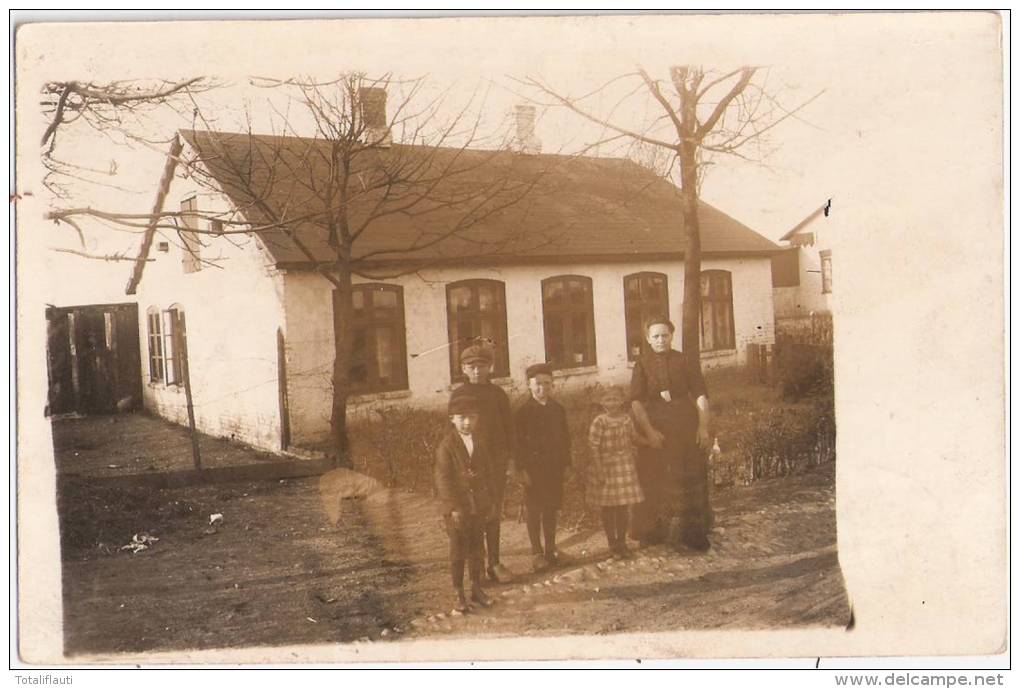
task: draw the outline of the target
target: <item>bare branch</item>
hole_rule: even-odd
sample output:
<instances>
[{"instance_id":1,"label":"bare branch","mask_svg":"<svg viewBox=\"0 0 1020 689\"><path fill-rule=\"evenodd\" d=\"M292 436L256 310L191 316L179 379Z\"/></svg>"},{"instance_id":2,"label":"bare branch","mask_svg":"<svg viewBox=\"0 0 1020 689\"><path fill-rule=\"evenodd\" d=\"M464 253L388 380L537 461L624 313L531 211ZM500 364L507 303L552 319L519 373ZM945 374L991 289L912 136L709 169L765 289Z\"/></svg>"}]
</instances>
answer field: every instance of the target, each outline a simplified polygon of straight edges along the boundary
<instances>
[{"instance_id":1,"label":"bare branch","mask_svg":"<svg viewBox=\"0 0 1020 689\"><path fill-rule=\"evenodd\" d=\"M750 67L742 67L740 70L740 77L738 80L716 105L713 111L707 120L699 126L695 132L695 136L700 142L712 131L716 124L726 111L732 101L740 94L741 94L750 82L758 68Z\"/></svg>"},{"instance_id":2,"label":"bare branch","mask_svg":"<svg viewBox=\"0 0 1020 689\"><path fill-rule=\"evenodd\" d=\"M118 253L98 255L72 249L53 247L51 250L58 253L66 253L93 260L100 260L110 262L135 262L137 258ZM145 261L151 262L156 259L146 258Z\"/></svg>"},{"instance_id":3,"label":"bare branch","mask_svg":"<svg viewBox=\"0 0 1020 689\"><path fill-rule=\"evenodd\" d=\"M723 82L740 73L743 68L738 68L719 77L711 81L703 87L698 90L697 95L699 100L703 97L715 86Z\"/></svg>"},{"instance_id":4,"label":"bare branch","mask_svg":"<svg viewBox=\"0 0 1020 689\"><path fill-rule=\"evenodd\" d=\"M678 138L682 141L685 137L684 128L679 116L674 108L665 97L662 93L657 82L650 77L644 69L640 69L639 73L649 90L662 107L666 115L673 124Z\"/></svg>"},{"instance_id":5,"label":"bare branch","mask_svg":"<svg viewBox=\"0 0 1020 689\"><path fill-rule=\"evenodd\" d=\"M53 138L48 152L52 152L53 143L55 143L55 136L57 129L64 120L64 111L67 100L71 92L72 85L68 84L61 90L59 98L55 106L55 113L52 120L45 130L41 140L41 145L45 146L52 136Z\"/></svg>"},{"instance_id":6,"label":"bare branch","mask_svg":"<svg viewBox=\"0 0 1020 689\"><path fill-rule=\"evenodd\" d=\"M576 104L575 100L561 95L534 78L528 78L525 83L539 90L546 95L552 97L560 105L565 107L588 120L620 134L650 144L670 149L676 149L676 144L645 135L602 118Z\"/></svg>"}]
</instances>

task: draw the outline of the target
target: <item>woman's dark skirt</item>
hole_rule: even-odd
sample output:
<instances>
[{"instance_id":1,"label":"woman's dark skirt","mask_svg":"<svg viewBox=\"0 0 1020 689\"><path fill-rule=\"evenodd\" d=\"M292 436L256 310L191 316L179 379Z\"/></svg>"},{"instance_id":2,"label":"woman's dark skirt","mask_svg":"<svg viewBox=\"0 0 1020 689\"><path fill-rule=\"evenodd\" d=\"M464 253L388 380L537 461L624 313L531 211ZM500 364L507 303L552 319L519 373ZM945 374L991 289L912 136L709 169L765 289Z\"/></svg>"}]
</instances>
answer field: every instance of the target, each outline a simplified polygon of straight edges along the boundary
<instances>
[{"instance_id":1,"label":"woman's dark skirt","mask_svg":"<svg viewBox=\"0 0 1020 689\"><path fill-rule=\"evenodd\" d=\"M643 446L638 452L637 465L638 478L645 496L644 502L634 506L631 533L631 537L644 543L668 542L698 549L708 548L707 535L712 525L712 516L709 498L708 454L696 444L697 415L693 405L674 404L654 404L648 410L652 426L667 437L661 450Z\"/></svg>"}]
</instances>

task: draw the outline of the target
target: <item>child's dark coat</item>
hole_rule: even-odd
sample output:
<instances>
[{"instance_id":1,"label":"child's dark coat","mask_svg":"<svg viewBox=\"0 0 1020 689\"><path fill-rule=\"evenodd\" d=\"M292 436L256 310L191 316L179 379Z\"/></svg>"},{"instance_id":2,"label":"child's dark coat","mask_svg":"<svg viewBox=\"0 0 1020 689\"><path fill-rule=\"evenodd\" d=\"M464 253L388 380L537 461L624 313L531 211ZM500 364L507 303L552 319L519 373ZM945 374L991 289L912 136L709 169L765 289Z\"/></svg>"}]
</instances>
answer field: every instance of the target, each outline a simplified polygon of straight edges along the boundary
<instances>
[{"instance_id":1,"label":"child's dark coat","mask_svg":"<svg viewBox=\"0 0 1020 689\"><path fill-rule=\"evenodd\" d=\"M484 520L490 517L492 508L491 495L491 470L489 453L485 443L475 434L474 439L474 454L470 457L457 431L451 429L442 440L436 452L434 472L435 485L441 513L444 517L454 510L465 516L475 516Z\"/></svg>"},{"instance_id":2,"label":"child's dark coat","mask_svg":"<svg viewBox=\"0 0 1020 689\"><path fill-rule=\"evenodd\" d=\"M562 405L550 399L543 405L530 398L518 408L515 416L516 438L516 468L526 472L530 481L526 494L528 504L538 507L559 508L562 500L564 473L571 462L571 444L566 412Z\"/></svg>"}]
</instances>

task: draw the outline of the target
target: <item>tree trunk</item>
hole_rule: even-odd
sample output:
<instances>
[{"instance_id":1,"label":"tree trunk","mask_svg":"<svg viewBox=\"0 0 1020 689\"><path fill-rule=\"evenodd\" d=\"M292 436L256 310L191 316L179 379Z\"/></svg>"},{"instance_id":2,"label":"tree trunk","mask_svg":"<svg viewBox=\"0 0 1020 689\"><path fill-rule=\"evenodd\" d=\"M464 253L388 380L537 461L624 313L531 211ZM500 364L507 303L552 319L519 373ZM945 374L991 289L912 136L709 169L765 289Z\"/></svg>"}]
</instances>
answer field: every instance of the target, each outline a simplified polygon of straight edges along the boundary
<instances>
[{"instance_id":1,"label":"tree trunk","mask_svg":"<svg viewBox=\"0 0 1020 689\"><path fill-rule=\"evenodd\" d=\"M335 348L332 377L332 385L333 393L331 415L331 432L333 443L335 466L352 468L353 464L347 430L347 399L349 395L349 362L351 358L353 339L350 325L353 316L351 272L346 266L340 265L337 269L338 283L334 291L334 326Z\"/></svg>"},{"instance_id":2,"label":"tree trunk","mask_svg":"<svg viewBox=\"0 0 1020 689\"><path fill-rule=\"evenodd\" d=\"M690 365L700 369L701 290L700 286L701 258L700 230L698 212L697 169L696 144L687 139L681 146L680 155L683 215L686 242L684 252L684 296L682 316L682 349Z\"/></svg>"}]
</instances>

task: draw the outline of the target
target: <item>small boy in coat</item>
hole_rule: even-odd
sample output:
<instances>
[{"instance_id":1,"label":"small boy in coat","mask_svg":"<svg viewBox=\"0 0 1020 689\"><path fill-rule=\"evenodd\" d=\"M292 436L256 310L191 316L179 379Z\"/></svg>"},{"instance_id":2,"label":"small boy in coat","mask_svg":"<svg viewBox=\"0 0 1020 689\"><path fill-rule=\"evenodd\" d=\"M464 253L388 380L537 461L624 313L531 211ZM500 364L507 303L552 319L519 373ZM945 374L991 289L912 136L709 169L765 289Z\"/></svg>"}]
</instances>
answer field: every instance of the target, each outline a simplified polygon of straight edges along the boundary
<instances>
[{"instance_id":1,"label":"small boy in coat","mask_svg":"<svg viewBox=\"0 0 1020 689\"><path fill-rule=\"evenodd\" d=\"M557 513L561 504L565 475L571 460L571 444L565 408L551 397L553 386L552 368L545 363L532 365L526 371L530 396L517 410L515 416L516 444L516 464L519 480L524 484L528 531L533 553L533 566L536 572L560 564L556 544ZM542 535L546 541L543 548Z\"/></svg>"},{"instance_id":2,"label":"small boy in coat","mask_svg":"<svg viewBox=\"0 0 1020 689\"><path fill-rule=\"evenodd\" d=\"M452 392L451 398L466 394L476 399L479 405L477 434L486 446L490 460L492 514L485 526L485 542L487 554L487 573L490 580L505 584L513 581L513 573L501 562L500 553L501 521L504 495L514 449L513 417L509 397L500 387L489 380L494 362L493 349L483 344L474 344L464 349L460 357L461 370L468 380Z\"/></svg>"},{"instance_id":3,"label":"small boy in coat","mask_svg":"<svg viewBox=\"0 0 1020 689\"><path fill-rule=\"evenodd\" d=\"M466 561L468 565L471 584L471 600L483 607L488 607L492 601L482 588L483 538L485 524L490 519L493 506L490 495L491 483L488 452L483 440L476 433L480 406L479 401L466 394L450 399L448 411L453 428L447 433L437 449L434 471L437 496L449 538L451 573L454 595L454 610L461 613L468 611L463 582Z\"/></svg>"}]
</instances>

